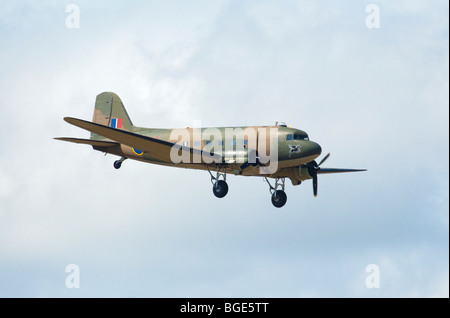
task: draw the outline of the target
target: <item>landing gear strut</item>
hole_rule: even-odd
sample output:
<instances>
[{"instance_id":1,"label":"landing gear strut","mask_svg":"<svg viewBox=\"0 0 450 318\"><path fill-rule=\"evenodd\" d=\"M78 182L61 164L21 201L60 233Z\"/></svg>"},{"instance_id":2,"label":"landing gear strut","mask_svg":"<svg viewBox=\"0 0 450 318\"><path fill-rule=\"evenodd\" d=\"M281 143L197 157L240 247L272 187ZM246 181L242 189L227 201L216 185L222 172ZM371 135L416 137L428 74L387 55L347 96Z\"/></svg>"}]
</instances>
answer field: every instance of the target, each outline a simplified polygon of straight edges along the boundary
<instances>
[{"instance_id":1,"label":"landing gear strut","mask_svg":"<svg viewBox=\"0 0 450 318\"><path fill-rule=\"evenodd\" d=\"M128 158L124 157L121 157L121 159L115 161L113 165L115 169L120 169L123 161L124 161Z\"/></svg>"},{"instance_id":2,"label":"landing gear strut","mask_svg":"<svg viewBox=\"0 0 450 318\"><path fill-rule=\"evenodd\" d=\"M285 192L284 193L285 185L285 178L275 178L275 184L273 187L270 183L267 178L268 177L264 177L270 188L269 190L272 196L271 197L272 204L276 207L279 208L283 207L286 204L287 200L287 196ZM280 188L282 189L277 189Z\"/></svg>"},{"instance_id":3,"label":"landing gear strut","mask_svg":"<svg viewBox=\"0 0 450 318\"><path fill-rule=\"evenodd\" d=\"M216 173L216 177L214 177L208 167L208 171L211 176L211 182L213 185L213 192L216 197L221 198L225 197L228 192L228 186L226 182L226 173L220 172L220 168L218 168ZM222 180L218 179L222 178Z\"/></svg>"}]
</instances>

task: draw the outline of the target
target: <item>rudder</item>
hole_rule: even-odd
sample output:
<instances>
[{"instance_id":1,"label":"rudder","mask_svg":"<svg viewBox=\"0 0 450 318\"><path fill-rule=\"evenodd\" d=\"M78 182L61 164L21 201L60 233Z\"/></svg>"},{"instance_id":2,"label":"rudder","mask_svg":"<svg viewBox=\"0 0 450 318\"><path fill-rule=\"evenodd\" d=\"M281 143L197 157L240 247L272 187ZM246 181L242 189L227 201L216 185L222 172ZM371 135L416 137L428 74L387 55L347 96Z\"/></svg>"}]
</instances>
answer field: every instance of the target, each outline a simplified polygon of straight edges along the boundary
<instances>
[{"instance_id":1,"label":"rudder","mask_svg":"<svg viewBox=\"0 0 450 318\"><path fill-rule=\"evenodd\" d=\"M92 122L119 129L127 130L131 130L133 125L129 116L120 98L117 94L110 92L104 92L96 96L95 108ZM91 139L104 139L103 137L94 133L91 133Z\"/></svg>"}]
</instances>

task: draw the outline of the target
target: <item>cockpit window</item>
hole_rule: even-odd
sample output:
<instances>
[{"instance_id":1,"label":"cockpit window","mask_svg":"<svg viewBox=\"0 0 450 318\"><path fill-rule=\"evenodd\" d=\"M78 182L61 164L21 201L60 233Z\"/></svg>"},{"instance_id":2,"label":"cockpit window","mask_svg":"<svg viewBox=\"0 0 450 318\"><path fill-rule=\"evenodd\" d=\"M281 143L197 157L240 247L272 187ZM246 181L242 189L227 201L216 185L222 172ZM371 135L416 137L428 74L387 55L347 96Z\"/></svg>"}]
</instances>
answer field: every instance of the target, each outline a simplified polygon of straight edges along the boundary
<instances>
[{"instance_id":1,"label":"cockpit window","mask_svg":"<svg viewBox=\"0 0 450 318\"><path fill-rule=\"evenodd\" d=\"M287 136L286 134L286 140L289 141L293 140L293 135L292 134L288 134Z\"/></svg>"},{"instance_id":2,"label":"cockpit window","mask_svg":"<svg viewBox=\"0 0 450 318\"><path fill-rule=\"evenodd\" d=\"M308 136L306 135L299 134L295 134L294 136L294 140L309 140Z\"/></svg>"}]
</instances>

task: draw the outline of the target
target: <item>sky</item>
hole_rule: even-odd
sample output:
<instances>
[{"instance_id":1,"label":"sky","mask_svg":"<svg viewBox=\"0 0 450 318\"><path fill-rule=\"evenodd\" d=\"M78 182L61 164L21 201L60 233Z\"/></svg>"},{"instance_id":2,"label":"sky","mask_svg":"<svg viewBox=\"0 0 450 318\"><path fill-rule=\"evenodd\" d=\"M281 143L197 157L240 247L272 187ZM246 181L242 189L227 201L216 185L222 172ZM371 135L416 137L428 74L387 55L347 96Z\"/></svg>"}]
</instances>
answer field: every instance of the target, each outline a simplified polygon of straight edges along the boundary
<instances>
[{"instance_id":1,"label":"sky","mask_svg":"<svg viewBox=\"0 0 450 318\"><path fill-rule=\"evenodd\" d=\"M173 1L0 1L0 146L0 297L358 297L449 297L449 1ZM111 166L117 157L93 151L91 147L55 141L53 137L89 138L89 133L63 122L66 115L91 121L96 95L107 90L119 94L135 126L162 128L187 127L200 120L203 127L257 125L271 125L278 120L305 131L323 148L323 154L332 153L324 167L369 169L363 173L319 176L319 197L313 198L311 180L295 187L286 182L287 204L279 210L272 206L268 186L260 178L228 176L229 193L224 199L214 197L208 172L158 166L127 160L118 171Z\"/></svg>"}]
</instances>

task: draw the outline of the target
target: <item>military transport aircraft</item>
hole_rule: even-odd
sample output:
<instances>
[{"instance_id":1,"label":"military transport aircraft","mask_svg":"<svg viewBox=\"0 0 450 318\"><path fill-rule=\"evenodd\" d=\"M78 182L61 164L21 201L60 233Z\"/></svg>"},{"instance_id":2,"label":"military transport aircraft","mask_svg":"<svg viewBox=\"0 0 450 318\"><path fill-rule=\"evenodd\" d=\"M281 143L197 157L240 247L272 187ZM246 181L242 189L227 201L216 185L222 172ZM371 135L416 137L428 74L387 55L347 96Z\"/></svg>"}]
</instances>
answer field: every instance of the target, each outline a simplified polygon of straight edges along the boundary
<instances>
[{"instance_id":1,"label":"military transport aircraft","mask_svg":"<svg viewBox=\"0 0 450 318\"><path fill-rule=\"evenodd\" d=\"M91 145L95 150L119 156L120 159L114 162L114 168L119 169L126 158L160 165L205 170L210 174L214 195L219 198L224 197L228 191L226 180L227 173L238 175L263 177L269 186L272 204L278 208L284 206L287 200L285 189L285 179L289 178L293 185L300 185L304 180L312 179L314 196L318 196L318 174L366 171L365 169L341 169L320 167L331 154L327 154L318 164L315 160L322 152L320 145L310 140L307 133L299 129L289 128L283 123L277 123L272 126L262 126L203 128L198 127L175 129L165 129L143 128L134 126L120 98L112 92L105 92L97 95L92 122L69 117L63 118L66 122L91 132L90 139L68 138L55 138L55 139L74 143ZM267 178L275 179L273 186Z\"/></svg>"}]
</instances>

